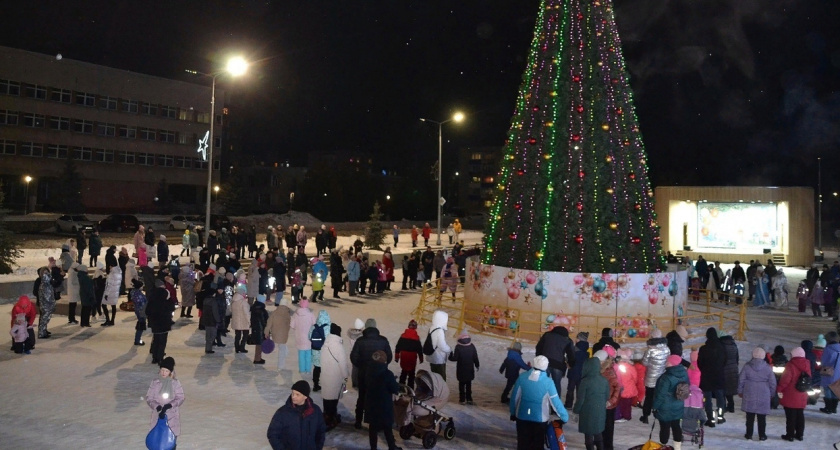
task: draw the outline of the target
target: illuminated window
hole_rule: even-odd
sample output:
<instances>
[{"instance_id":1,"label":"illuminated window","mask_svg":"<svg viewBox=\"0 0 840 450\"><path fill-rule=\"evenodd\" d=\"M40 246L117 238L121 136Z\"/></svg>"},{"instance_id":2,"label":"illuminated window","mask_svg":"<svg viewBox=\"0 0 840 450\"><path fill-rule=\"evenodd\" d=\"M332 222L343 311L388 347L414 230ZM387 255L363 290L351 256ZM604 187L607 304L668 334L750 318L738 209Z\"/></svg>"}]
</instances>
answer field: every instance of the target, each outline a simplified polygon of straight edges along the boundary
<instances>
[{"instance_id":1,"label":"illuminated window","mask_svg":"<svg viewBox=\"0 0 840 450\"><path fill-rule=\"evenodd\" d=\"M200 123L210 123L210 114L208 113L197 113L197 117L196 121Z\"/></svg>"},{"instance_id":2,"label":"illuminated window","mask_svg":"<svg viewBox=\"0 0 840 450\"><path fill-rule=\"evenodd\" d=\"M472 153L471 156L471 160L481 160L482 158L482 154L480 153Z\"/></svg>"},{"instance_id":3,"label":"illuminated window","mask_svg":"<svg viewBox=\"0 0 840 450\"><path fill-rule=\"evenodd\" d=\"M187 110L181 110L178 115L178 119L184 121L191 121L193 117L193 111Z\"/></svg>"}]
</instances>

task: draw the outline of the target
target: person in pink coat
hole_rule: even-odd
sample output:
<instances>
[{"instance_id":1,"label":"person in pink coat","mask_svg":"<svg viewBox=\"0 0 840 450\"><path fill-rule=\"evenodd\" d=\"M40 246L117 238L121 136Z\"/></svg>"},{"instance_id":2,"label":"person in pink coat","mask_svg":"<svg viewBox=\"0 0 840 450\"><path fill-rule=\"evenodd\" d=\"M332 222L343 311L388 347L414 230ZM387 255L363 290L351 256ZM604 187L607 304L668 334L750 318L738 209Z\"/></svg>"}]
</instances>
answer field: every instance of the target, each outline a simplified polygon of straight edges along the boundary
<instances>
[{"instance_id":1,"label":"person in pink coat","mask_svg":"<svg viewBox=\"0 0 840 450\"><path fill-rule=\"evenodd\" d=\"M295 312L291 319L290 327L294 332L296 347L298 349L299 371L302 374L311 373L312 369L312 355L311 342L309 339L309 332L311 328L316 323L316 319L313 313L309 308L309 303L307 299L303 298L300 302L300 306Z\"/></svg>"},{"instance_id":2,"label":"person in pink coat","mask_svg":"<svg viewBox=\"0 0 840 450\"><path fill-rule=\"evenodd\" d=\"M784 408L786 419L786 433L780 437L785 441L803 440L804 430L804 410L807 405L808 397L808 392L802 392L795 388L801 373L806 373L809 377L812 375L809 361L805 357L805 350L801 347L796 347L791 352L791 360L785 365L785 369L777 387L780 399L780 403Z\"/></svg>"},{"instance_id":3,"label":"person in pink coat","mask_svg":"<svg viewBox=\"0 0 840 450\"><path fill-rule=\"evenodd\" d=\"M614 367L619 384L621 388L620 398L618 404L616 416L616 422L622 422L632 419L632 407L638 394L636 371L631 362L632 356L632 349L621 349L616 354L621 358L615 363Z\"/></svg>"},{"instance_id":4,"label":"person in pink coat","mask_svg":"<svg viewBox=\"0 0 840 450\"><path fill-rule=\"evenodd\" d=\"M151 418L150 429L155 427L158 419L161 415L165 415L168 425L177 438L180 434L180 407L183 403L185 399L184 391L180 382L175 376L174 372L175 362L172 357L165 357L160 364L159 376L151 382L146 395L146 401L151 410Z\"/></svg>"}]
</instances>

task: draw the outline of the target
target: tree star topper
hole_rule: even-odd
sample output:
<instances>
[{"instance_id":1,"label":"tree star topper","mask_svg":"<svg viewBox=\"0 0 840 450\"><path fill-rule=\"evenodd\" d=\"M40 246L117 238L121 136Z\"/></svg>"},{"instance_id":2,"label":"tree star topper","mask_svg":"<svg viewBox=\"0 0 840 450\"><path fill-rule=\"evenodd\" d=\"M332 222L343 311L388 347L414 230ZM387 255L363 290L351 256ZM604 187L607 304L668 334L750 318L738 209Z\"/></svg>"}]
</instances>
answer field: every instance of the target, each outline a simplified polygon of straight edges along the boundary
<instances>
[{"instance_id":1,"label":"tree star topper","mask_svg":"<svg viewBox=\"0 0 840 450\"><path fill-rule=\"evenodd\" d=\"M197 150L198 153L202 153L202 157L203 161L207 161L207 155L209 136L209 129L201 140L199 140L199 146Z\"/></svg>"}]
</instances>

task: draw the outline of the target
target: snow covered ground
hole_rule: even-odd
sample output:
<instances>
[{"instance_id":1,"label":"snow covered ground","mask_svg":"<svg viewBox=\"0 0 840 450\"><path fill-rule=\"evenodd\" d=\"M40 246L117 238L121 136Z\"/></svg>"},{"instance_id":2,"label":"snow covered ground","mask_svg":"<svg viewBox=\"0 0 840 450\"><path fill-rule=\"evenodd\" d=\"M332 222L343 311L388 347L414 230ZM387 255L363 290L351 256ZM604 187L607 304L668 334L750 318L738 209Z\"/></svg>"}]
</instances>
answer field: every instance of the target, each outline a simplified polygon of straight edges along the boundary
<instances>
[{"instance_id":1,"label":"snow covered ground","mask_svg":"<svg viewBox=\"0 0 840 450\"><path fill-rule=\"evenodd\" d=\"M150 410L142 399L158 368L150 363L149 346L133 346L134 314L121 312L116 326L84 328L67 324L64 316L54 316L51 326L53 338L39 341L32 355L25 356L6 351L0 353L0 376L5 382L0 394L0 434L3 448L41 448L60 449L93 448L142 448L148 428ZM178 443L180 449L269 449L265 433L273 412L285 402L291 385L299 378L293 335L289 340L290 354L282 371L276 368L276 354L266 355L265 366L252 365L253 354L234 354L231 336L225 339L228 346L211 356L203 353L204 334L197 332L197 319L179 319L169 337L167 353L176 359L176 374L183 384L187 399L181 409L182 435ZM472 334L482 365L473 384L475 406L459 406L453 362L448 368L451 403L442 409L453 417L458 431L454 441L438 441L438 449L515 448L515 427L499 397L506 380L498 372L508 343L494 337ZM394 290L381 296L365 296L313 305L313 310L326 309L346 333L356 319L375 318L383 335L394 345L407 324L420 296L419 292ZM803 339L813 339L833 328L833 322L793 311L750 310L748 341L739 343L742 365L756 345L784 345L788 352ZM786 449L793 446L778 437L784 433L784 412L779 408L768 417L768 442L744 441L744 413L727 414L727 423L706 431L705 448ZM326 436L328 449L369 449L367 431L353 429L352 420L356 394L352 389L340 402L339 411L345 422ZM805 445L815 449L829 449L840 437L838 415L825 415L817 411L822 404L806 408ZM625 449L645 442L651 428L637 421L640 411L634 408L632 421L616 424L615 449ZM27 250L22 267L35 267L58 249ZM584 448L583 437L571 423L565 428L570 448ZM805 273L802 269L785 268L792 291ZM423 448L418 439L396 440L405 449ZM479 241L480 232L464 233L468 245ZM533 343L524 345L526 361L534 357ZM9 317L11 304L0 305L0 317ZM348 248L354 237L341 237L338 243ZM454 345L456 330L449 330L450 342ZM390 369L399 374L399 365L391 363ZM7 320L0 328L8 336ZM317 403L322 402L318 393L312 394ZM401 243L397 255L409 245ZM179 246L172 246L172 253L180 252ZM349 354L349 342L345 336L345 347ZM688 442L682 448L693 448Z\"/></svg>"}]
</instances>

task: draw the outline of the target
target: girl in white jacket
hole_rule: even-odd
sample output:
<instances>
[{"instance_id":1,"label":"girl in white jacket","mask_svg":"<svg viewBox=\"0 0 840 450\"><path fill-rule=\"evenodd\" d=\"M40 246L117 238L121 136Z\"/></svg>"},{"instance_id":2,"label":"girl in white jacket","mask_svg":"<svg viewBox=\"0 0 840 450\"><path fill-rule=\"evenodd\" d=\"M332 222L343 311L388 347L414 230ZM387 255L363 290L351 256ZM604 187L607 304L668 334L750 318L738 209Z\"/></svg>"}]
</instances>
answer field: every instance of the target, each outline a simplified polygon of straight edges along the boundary
<instances>
[{"instance_id":1,"label":"girl in white jacket","mask_svg":"<svg viewBox=\"0 0 840 450\"><path fill-rule=\"evenodd\" d=\"M448 313L442 310L438 310L433 313L432 325L430 329L431 341L434 348L434 353L428 357L432 372L440 374L445 381L446 379L446 361L451 349L447 344L445 338L445 333L447 329L448 321Z\"/></svg>"},{"instance_id":2,"label":"girl in white jacket","mask_svg":"<svg viewBox=\"0 0 840 450\"><path fill-rule=\"evenodd\" d=\"M113 266L106 280L106 284L102 302L102 310L106 321L100 326L113 326L116 312L116 306L118 302L120 285L122 281L122 272L119 266ZM108 305L111 305L111 314L110 319L108 313Z\"/></svg>"}]
</instances>

